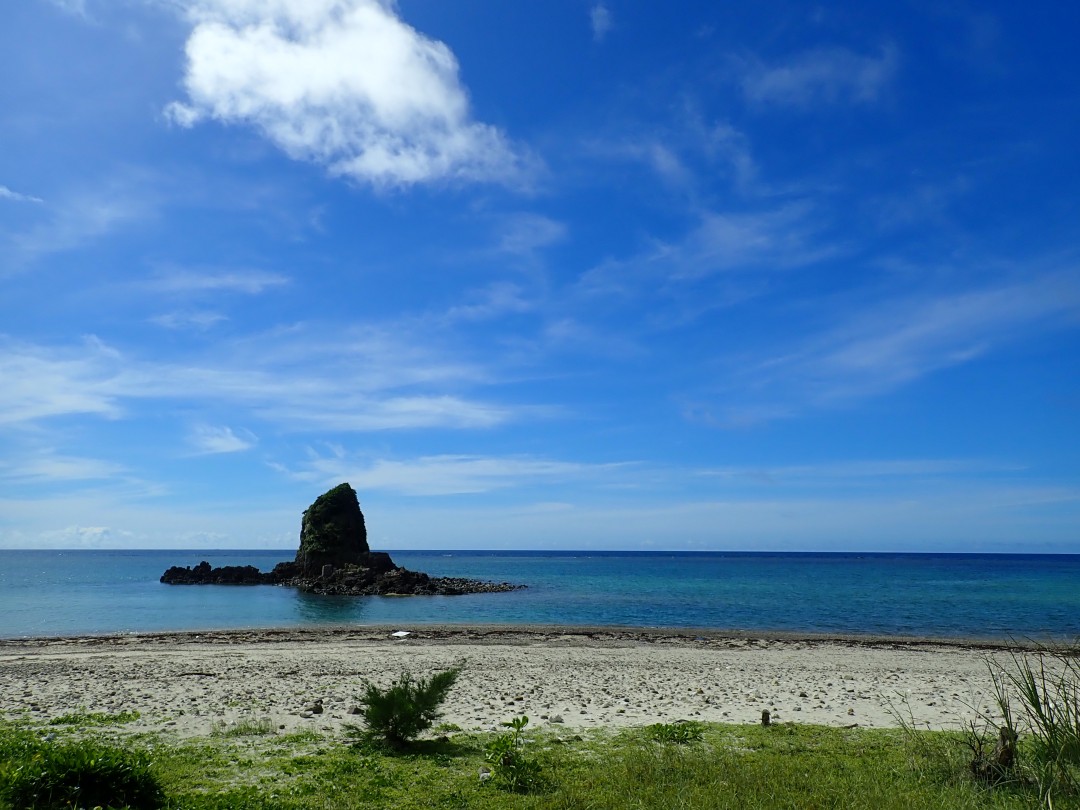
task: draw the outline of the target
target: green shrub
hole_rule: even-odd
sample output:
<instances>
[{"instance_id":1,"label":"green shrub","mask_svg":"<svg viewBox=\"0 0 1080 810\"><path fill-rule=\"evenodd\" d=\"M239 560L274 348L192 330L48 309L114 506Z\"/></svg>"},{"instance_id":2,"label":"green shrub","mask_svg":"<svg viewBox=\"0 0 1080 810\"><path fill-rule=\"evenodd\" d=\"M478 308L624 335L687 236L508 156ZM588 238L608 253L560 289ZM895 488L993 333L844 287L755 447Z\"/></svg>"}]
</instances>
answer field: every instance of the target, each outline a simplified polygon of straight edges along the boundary
<instances>
[{"instance_id":1,"label":"green shrub","mask_svg":"<svg viewBox=\"0 0 1080 810\"><path fill-rule=\"evenodd\" d=\"M518 793L525 793L538 787L540 783L541 765L525 755L523 732L529 721L527 716L523 715L501 725L510 728L508 732L500 735L485 746L485 759L492 767L492 781L501 788Z\"/></svg>"},{"instance_id":2,"label":"green shrub","mask_svg":"<svg viewBox=\"0 0 1080 810\"><path fill-rule=\"evenodd\" d=\"M366 723L368 732L394 748L403 748L420 733L430 728L439 715L439 709L460 674L460 667L433 674L429 679L414 680L408 671L404 672L398 680L384 690L369 682L365 682L363 695L360 699L362 715Z\"/></svg>"},{"instance_id":3,"label":"green shrub","mask_svg":"<svg viewBox=\"0 0 1080 810\"><path fill-rule=\"evenodd\" d=\"M4 758L0 763L0 798L16 808L116 807L155 808L161 805L163 798L161 787L151 770L148 755L112 746L92 740L58 743L37 740L19 731L12 743L0 747Z\"/></svg>"},{"instance_id":4,"label":"green shrub","mask_svg":"<svg viewBox=\"0 0 1080 810\"><path fill-rule=\"evenodd\" d=\"M663 743L687 744L701 741L703 736L703 726L699 723L688 721L681 721L676 723L664 724L654 724L646 728L646 735L652 740Z\"/></svg>"}]
</instances>

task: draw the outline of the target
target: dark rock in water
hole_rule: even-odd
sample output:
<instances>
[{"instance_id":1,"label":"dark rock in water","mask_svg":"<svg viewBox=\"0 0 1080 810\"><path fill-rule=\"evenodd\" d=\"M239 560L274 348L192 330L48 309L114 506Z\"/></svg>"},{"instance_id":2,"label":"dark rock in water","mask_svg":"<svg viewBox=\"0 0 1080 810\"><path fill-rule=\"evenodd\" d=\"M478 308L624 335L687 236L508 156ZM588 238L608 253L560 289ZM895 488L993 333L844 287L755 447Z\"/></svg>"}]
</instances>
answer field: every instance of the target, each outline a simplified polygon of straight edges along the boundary
<instances>
[{"instance_id":1,"label":"dark rock in water","mask_svg":"<svg viewBox=\"0 0 1080 810\"><path fill-rule=\"evenodd\" d=\"M237 584L242 585L265 584L271 581L268 576L253 566L227 566L212 568L208 562L204 561L193 567L183 567L175 566L168 569L161 578L161 582L172 584Z\"/></svg>"},{"instance_id":2,"label":"dark rock in water","mask_svg":"<svg viewBox=\"0 0 1080 810\"><path fill-rule=\"evenodd\" d=\"M277 564L271 572L264 573L252 566L227 566L214 569L205 561L194 567L171 567L161 578L161 582L171 584L274 584L291 586L310 593L340 595L455 595L512 591L526 586L472 580L461 578L438 578L396 566L387 553L370 551L367 541L366 525L355 492L348 483L344 483L322 495L304 512L301 527L300 547L294 560Z\"/></svg>"}]
</instances>

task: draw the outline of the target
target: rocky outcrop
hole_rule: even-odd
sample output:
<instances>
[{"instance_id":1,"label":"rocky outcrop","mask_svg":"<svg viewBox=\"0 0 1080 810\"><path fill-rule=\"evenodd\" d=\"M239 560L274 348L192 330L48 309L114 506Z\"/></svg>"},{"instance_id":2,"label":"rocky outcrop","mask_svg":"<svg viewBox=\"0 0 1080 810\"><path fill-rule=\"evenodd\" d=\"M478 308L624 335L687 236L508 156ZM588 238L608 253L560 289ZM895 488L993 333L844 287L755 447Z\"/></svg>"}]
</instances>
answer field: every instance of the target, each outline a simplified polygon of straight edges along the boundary
<instances>
[{"instance_id":1,"label":"rocky outcrop","mask_svg":"<svg viewBox=\"0 0 1080 810\"><path fill-rule=\"evenodd\" d=\"M270 574L265 574L253 566L227 566L212 568L208 562L204 561L193 567L183 567L175 566L168 569L161 577L161 581L171 584L234 584L243 585L266 584L270 581Z\"/></svg>"},{"instance_id":2,"label":"rocky outcrop","mask_svg":"<svg viewBox=\"0 0 1080 810\"><path fill-rule=\"evenodd\" d=\"M227 566L214 568L204 561L193 567L172 567L163 574L160 581L169 584L274 584L295 587L306 592L337 595L454 595L511 591L525 586L457 578L442 578L408 570L395 565L389 555L383 552L372 552L368 546L366 526L355 492L349 484L343 483L320 496L303 514L299 548L294 560L280 563L270 572L265 573L252 566Z\"/></svg>"},{"instance_id":3,"label":"rocky outcrop","mask_svg":"<svg viewBox=\"0 0 1080 810\"><path fill-rule=\"evenodd\" d=\"M295 561L302 576L309 577L319 576L325 565L341 566L350 565L370 566L366 524L355 492L348 483L344 483L319 496L303 514L301 525L300 544Z\"/></svg>"}]
</instances>

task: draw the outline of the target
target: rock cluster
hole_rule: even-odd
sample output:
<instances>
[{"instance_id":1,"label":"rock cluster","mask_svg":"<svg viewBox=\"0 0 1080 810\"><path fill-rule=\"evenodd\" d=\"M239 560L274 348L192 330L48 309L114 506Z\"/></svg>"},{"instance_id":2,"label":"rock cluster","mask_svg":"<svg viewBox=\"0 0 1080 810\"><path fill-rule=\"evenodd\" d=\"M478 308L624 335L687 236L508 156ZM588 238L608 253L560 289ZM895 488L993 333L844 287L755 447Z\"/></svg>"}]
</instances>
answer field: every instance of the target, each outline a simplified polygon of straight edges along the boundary
<instances>
[{"instance_id":1,"label":"rock cluster","mask_svg":"<svg viewBox=\"0 0 1080 810\"><path fill-rule=\"evenodd\" d=\"M366 526L355 492L349 484L343 483L320 496L303 514L299 549L294 560L278 563L271 572L263 572L253 566L227 566L214 568L204 561L193 567L172 566L161 576L161 582L169 584L273 584L291 586L310 593L341 595L453 595L511 591L525 586L457 578L435 577L396 566L387 553L371 551L368 545Z\"/></svg>"}]
</instances>

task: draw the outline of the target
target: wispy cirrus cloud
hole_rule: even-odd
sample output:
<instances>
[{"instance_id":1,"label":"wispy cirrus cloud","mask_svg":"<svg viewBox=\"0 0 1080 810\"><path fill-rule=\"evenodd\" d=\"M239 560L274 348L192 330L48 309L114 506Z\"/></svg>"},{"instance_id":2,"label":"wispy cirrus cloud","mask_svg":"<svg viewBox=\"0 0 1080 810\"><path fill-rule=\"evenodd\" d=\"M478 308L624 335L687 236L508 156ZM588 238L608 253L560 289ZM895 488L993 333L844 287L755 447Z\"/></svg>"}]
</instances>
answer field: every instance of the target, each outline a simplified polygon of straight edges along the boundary
<instances>
[{"instance_id":1,"label":"wispy cirrus cloud","mask_svg":"<svg viewBox=\"0 0 1080 810\"><path fill-rule=\"evenodd\" d=\"M628 464L590 464L529 457L511 457L460 455L427 456L404 460L398 459L355 460L340 452L332 454L311 459L295 474L305 479L326 482L347 480L360 490L386 491L409 496L438 496L482 493L550 482L562 485L610 475Z\"/></svg>"},{"instance_id":2,"label":"wispy cirrus cloud","mask_svg":"<svg viewBox=\"0 0 1080 810\"><path fill-rule=\"evenodd\" d=\"M496 249L500 252L520 256L530 256L542 249L564 240L569 232L565 223L540 214L526 213L519 213L502 217L498 224Z\"/></svg>"},{"instance_id":3,"label":"wispy cirrus cloud","mask_svg":"<svg viewBox=\"0 0 1080 810\"><path fill-rule=\"evenodd\" d=\"M839 485L863 489L881 485L884 479L889 487L898 479L962 478L967 477L978 478L986 475L1016 473L1027 469L1024 465L976 459L923 458L909 459L889 459L853 460L810 464L794 464L770 466L732 466L699 470L701 476L735 482L751 482L771 486L800 486L809 485L815 488L834 488Z\"/></svg>"},{"instance_id":4,"label":"wispy cirrus cloud","mask_svg":"<svg viewBox=\"0 0 1080 810\"><path fill-rule=\"evenodd\" d=\"M875 56L864 56L844 48L823 48L804 52L782 63L768 64L757 59L745 60L740 67L740 85L747 100L753 104L806 108L825 104L848 103L864 104L877 101L895 76L899 65L899 54L895 46L887 45Z\"/></svg>"},{"instance_id":5,"label":"wispy cirrus cloud","mask_svg":"<svg viewBox=\"0 0 1080 810\"><path fill-rule=\"evenodd\" d=\"M609 260L587 271L578 282L581 291L590 294L625 296L652 295L659 288L670 288L693 283L711 276L764 269L774 271L815 263L835 254L838 248L818 237L820 225L810 207L801 203L789 203L776 208L753 212L702 212L694 225L680 240L656 241L649 249L629 258Z\"/></svg>"},{"instance_id":6,"label":"wispy cirrus cloud","mask_svg":"<svg viewBox=\"0 0 1080 810\"><path fill-rule=\"evenodd\" d=\"M189 268L164 270L145 282L145 287L156 292L188 294L226 292L257 295L269 289L290 284L290 278L281 274L245 269Z\"/></svg>"},{"instance_id":7,"label":"wispy cirrus cloud","mask_svg":"<svg viewBox=\"0 0 1080 810\"><path fill-rule=\"evenodd\" d=\"M603 2L597 2L590 9L589 16L590 24L594 41L598 43L603 42L607 35L612 29L614 22L612 13L609 7Z\"/></svg>"},{"instance_id":8,"label":"wispy cirrus cloud","mask_svg":"<svg viewBox=\"0 0 1080 810\"><path fill-rule=\"evenodd\" d=\"M505 316L530 312L536 308L536 304L526 293L521 285L510 282L496 282L467 296L464 302L451 307L440 319L446 323L477 321L483 321Z\"/></svg>"},{"instance_id":9,"label":"wispy cirrus cloud","mask_svg":"<svg viewBox=\"0 0 1080 810\"><path fill-rule=\"evenodd\" d=\"M86 0L48 0L51 4L70 14L84 19L88 18L88 13Z\"/></svg>"},{"instance_id":10,"label":"wispy cirrus cloud","mask_svg":"<svg viewBox=\"0 0 1080 810\"><path fill-rule=\"evenodd\" d=\"M28 424L55 417L89 414L116 420L129 414L140 403L156 400L229 405L247 416L271 422L287 430L330 430L353 431L434 428L489 428L542 410L483 401L463 392L492 382L483 367L449 357L421 341L411 343L401 336L374 330L344 330L331 337L321 337L300 328L215 345L213 355L166 360L148 360L89 337L82 345L56 348L0 340L0 377L11 382L0 388L0 424Z\"/></svg>"},{"instance_id":11,"label":"wispy cirrus cloud","mask_svg":"<svg viewBox=\"0 0 1080 810\"><path fill-rule=\"evenodd\" d=\"M218 324L228 320L228 316L222 313L210 310L189 310L165 313L149 318L150 322L167 329L176 330L189 330L204 331L210 329Z\"/></svg>"},{"instance_id":12,"label":"wispy cirrus cloud","mask_svg":"<svg viewBox=\"0 0 1080 810\"><path fill-rule=\"evenodd\" d=\"M76 189L54 202L43 204L37 222L15 233L8 234L6 242L0 241L0 249L6 249L9 259L6 269L17 270L39 258L82 248L132 223L152 218L157 212L157 201L153 193L147 191L138 180L120 178L106 183L99 187ZM0 265L0 276L4 275L4 268ZM35 198L30 201L44 203Z\"/></svg>"},{"instance_id":13,"label":"wispy cirrus cloud","mask_svg":"<svg viewBox=\"0 0 1080 810\"><path fill-rule=\"evenodd\" d=\"M27 423L58 416L77 415L95 415L107 418L119 417L121 409L117 401L118 354L96 339L87 339L78 347L48 348L7 339L0 341L0 378L6 381L0 388L0 425Z\"/></svg>"},{"instance_id":14,"label":"wispy cirrus cloud","mask_svg":"<svg viewBox=\"0 0 1080 810\"><path fill-rule=\"evenodd\" d=\"M13 483L28 484L101 480L111 479L124 475L127 470L124 466L101 459L61 454L50 448L36 448L31 452L24 453L18 460L0 461L0 478Z\"/></svg>"},{"instance_id":15,"label":"wispy cirrus cloud","mask_svg":"<svg viewBox=\"0 0 1080 810\"><path fill-rule=\"evenodd\" d=\"M8 200L16 202L27 202L39 204L43 204L44 200L38 197L14 191L5 186L0 185L0 200Z\"/></svg>"},{"instance_id":16,"label":"wispy cirrus cloud","mask_svg":"<svg viewBox=\"0 0 1080 810\"><path fill-rule=\"evenodd\" d=\"M186 46L187 66L184 82L187 100L167 107L169 119L187 128L207 119L252 126L292 158L321 164L334 174L383 188L449 180L497 182L515 185L525 181L531 159L522 154L499 129L472 119L467 92L460 81L457 60L446 45L423 35L399 18L396 4L387 0L275 0L269 3L246 0L185 0L180 4L194 27Z\"/></svg>"},{"instance_id":17,"label":"wispy cirrus cloud","mask_svg":"<svg viewBox=\"0 0 1080 810\"><path fill-rule=\"evenodd\" d=\"M833 407L884 394L934 373L972 361L1034 335L1076 326L1080 321L1080 274L1073 270L1043 273L1030 279L948 293L923 294L866 305L855 314L839 314L837 324L819 334L799 334L797 347L754 363L742 356L732 372L730 392L751 401L733 407L728 422L751 422L755 413L764 421L797 415L807 408Z\"/></svg>"},{"instance_id":18,"label":"wispy cirrus cloud","mask_svg":"<svg viewBox=\"0 0 1080 810\"><path fill-rule=\"evenodd\" d=\"M194 426L191 430L188 441L196 454L205 455L227 454L245 451L257 445L257 438L250 431L242 430L238 433L228 426L216 426L203 424Z\"/></svg>"}]
</instances>

